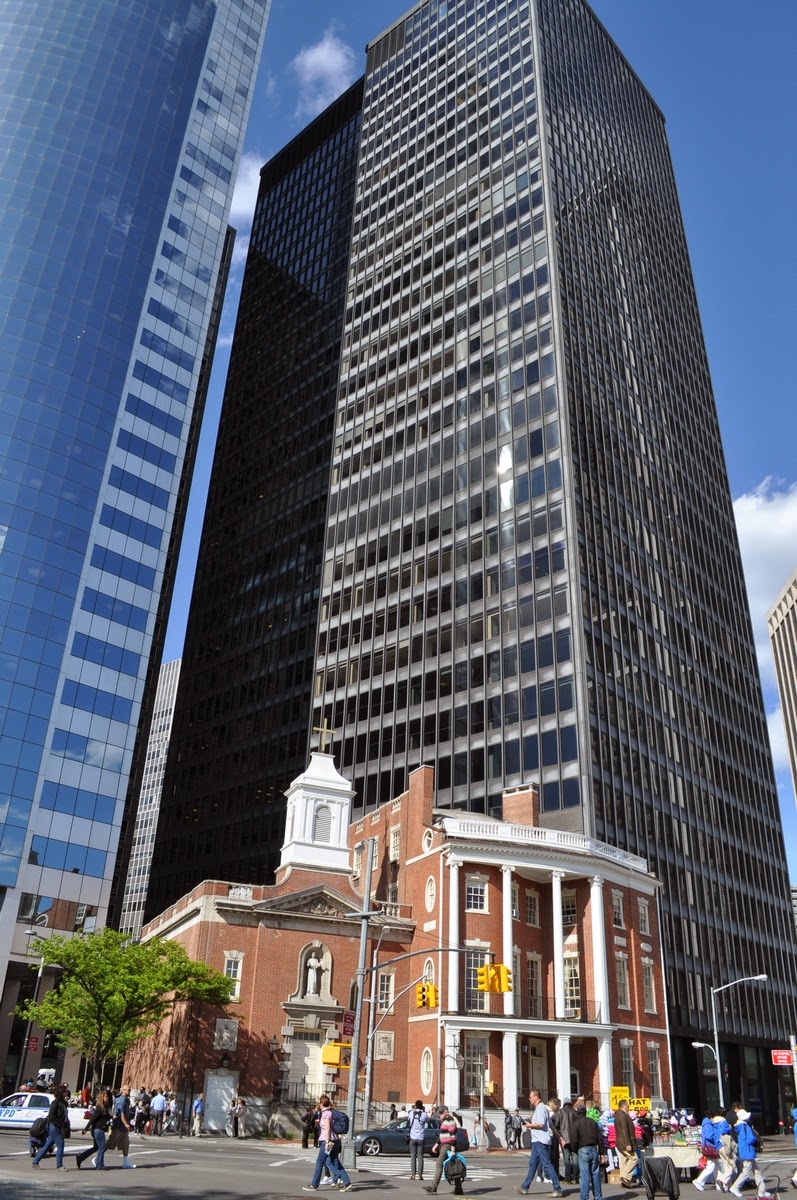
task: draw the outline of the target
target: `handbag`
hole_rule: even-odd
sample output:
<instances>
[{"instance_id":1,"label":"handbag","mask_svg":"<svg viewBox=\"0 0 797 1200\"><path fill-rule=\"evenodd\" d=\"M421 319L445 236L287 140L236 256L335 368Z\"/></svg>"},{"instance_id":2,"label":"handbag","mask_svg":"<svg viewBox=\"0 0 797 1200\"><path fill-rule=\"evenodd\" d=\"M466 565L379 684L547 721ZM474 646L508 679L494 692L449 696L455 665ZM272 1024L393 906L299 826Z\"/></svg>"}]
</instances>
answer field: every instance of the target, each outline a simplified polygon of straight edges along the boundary
<instances>
[{"instance_id":1,"label":"handbag","mask_svg":"<svg viewBox=\"0 0 797 1200\"><path fill-rule=\"evenodd\" d=\"M718 1149L707 1144L702 1144L700 1148L702 1155L707 1159L715 1159L719 1157L719 1153Z\"/></svg>"}]
</instances>

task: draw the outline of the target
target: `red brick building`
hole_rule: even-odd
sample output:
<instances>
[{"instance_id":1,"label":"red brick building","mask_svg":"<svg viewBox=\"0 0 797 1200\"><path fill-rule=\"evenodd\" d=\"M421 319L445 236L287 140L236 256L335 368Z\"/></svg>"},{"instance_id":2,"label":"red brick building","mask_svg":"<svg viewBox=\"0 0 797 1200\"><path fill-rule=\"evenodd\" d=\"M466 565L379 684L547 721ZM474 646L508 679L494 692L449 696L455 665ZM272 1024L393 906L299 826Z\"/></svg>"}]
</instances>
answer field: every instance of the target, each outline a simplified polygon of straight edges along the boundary
<instances>
[{"instance_id":1,"label":"red brick building","mask_svg":"<svg viewBox=\"0 0 797 1200\"><path fill-rule=\"evenodd\" d=\"M627 1084L633 1095L671 1098L669 1048L654 879L643 860L585 836L539 827L535 788L505 792L502 819L434 808L434 771L423 766L411 775L408 793L350 824L351 789L328 754L313 754L310 767L289 789L285 841L275 886L206 881L144 928L143 936L178 938L192 957L206 961L236 980L237 993L226 1014L185 1005L127 1058L125 1081L187 1092L205 1090L210 1126L223 1124L224 1099L235 1089L247 1098L255 1126L277 1101L294 1107L324 1090L340 1096L347 1091L349 1071L323 1065L323 1044L343 1040L344 1014L353 1004L369 840L374 844L368 964L378 943L377 969L368 975L365 996L373 995L372 1097L378 1101L423 1099L476 1106L482 1081L497 1107L521 1107L532 1084L549 1094L591 1093L605 1105L611 1085ZM487 960L507 965L514 990L498 995L477 990L477 968ZM436 985L439 1004L433 1009L416 1008L416 983L424 978ZM358 1088L364 1083L366 1003Z\"/></svg>"}]
</instances>

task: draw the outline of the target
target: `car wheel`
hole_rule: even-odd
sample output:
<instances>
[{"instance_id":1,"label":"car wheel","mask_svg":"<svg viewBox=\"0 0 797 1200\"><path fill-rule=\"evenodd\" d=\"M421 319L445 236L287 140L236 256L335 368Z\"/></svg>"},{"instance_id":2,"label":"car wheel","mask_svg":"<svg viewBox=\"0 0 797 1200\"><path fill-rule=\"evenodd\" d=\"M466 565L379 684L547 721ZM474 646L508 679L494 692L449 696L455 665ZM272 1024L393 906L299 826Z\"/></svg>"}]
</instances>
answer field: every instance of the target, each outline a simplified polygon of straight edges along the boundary
<instances>
[{"instance_id":1,"label":"car wheel","mask_svg":"<svg viewBox=\"0 0 797 1200\"><path fill-rule=\"evenodd\" d=\"M376 1156L380 1154L382 1149L380 1141L376 1138L372 1137L368 1137L362 1142L361 1153L367 1156Z\"/></svg>"}]
</instances>

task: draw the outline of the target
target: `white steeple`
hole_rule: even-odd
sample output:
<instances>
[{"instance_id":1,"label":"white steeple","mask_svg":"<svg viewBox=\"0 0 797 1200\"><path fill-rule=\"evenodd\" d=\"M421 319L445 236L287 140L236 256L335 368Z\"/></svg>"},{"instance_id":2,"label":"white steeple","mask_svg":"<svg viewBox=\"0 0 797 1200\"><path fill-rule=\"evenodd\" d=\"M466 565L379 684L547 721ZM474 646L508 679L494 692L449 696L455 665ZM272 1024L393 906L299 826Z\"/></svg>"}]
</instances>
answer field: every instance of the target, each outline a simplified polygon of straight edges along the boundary
<instances>
[{"instance_id":1,"label":"white steeple","mask_svg":"<svg viewBox=\"0 0 797 1200\"><path fill-rule=\"evenodd\" d=\"M351 804L354 793L350 782L337 771L332 754L312 752L310 762L305 772L293 781L285 794L288 799L285 838L282 848L279 869L295 867L317 870L349 872L351 868L348 838Z\"/></svg>"}]
</instances>

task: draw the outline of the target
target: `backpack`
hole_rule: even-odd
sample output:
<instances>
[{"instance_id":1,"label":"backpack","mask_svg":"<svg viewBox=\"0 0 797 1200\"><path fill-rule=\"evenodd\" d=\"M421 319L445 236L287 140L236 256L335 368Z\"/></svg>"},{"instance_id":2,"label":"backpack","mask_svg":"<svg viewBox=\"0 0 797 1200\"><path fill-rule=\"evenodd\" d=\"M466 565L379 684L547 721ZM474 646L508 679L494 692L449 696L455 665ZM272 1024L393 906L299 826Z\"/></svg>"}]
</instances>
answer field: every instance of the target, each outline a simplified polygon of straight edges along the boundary
<instances>
[{"instance_id":1,"label":"backpack","mask_svg":"<svg viewBox=\"0 0 797 1200\"><path fill-rule=\"evenodd\" d=\"M39 1117L34 1121L29 1130L29 1136L34 1139L37 1140L47 1137L47 1131L48 1123L46 1117Z\"/></svg>"},{"instance_id":2,"label":"backpack","mask_svg":"<svg viewBox=\"0 0 797 1200\"><path fill-rule=\"evenodd\" d=\"M338 1135L346 1135L349 1131L349 1119L347 1113L341 1110L333 1109L331 1111L330 1127L332 1132Z\"/></svg>"},{"instance_id":3,"label":"backpack","mask_svg":"<svg viewBox=\"0 0 797 1200\"><path fill-rule=\"evenodd\" d=\"M444 1172L447 1182L461 1181L466 1178L466 1164L463 1158L457 1154L448 1156L444 1163Z\"/></svg>"}]
</instances>

